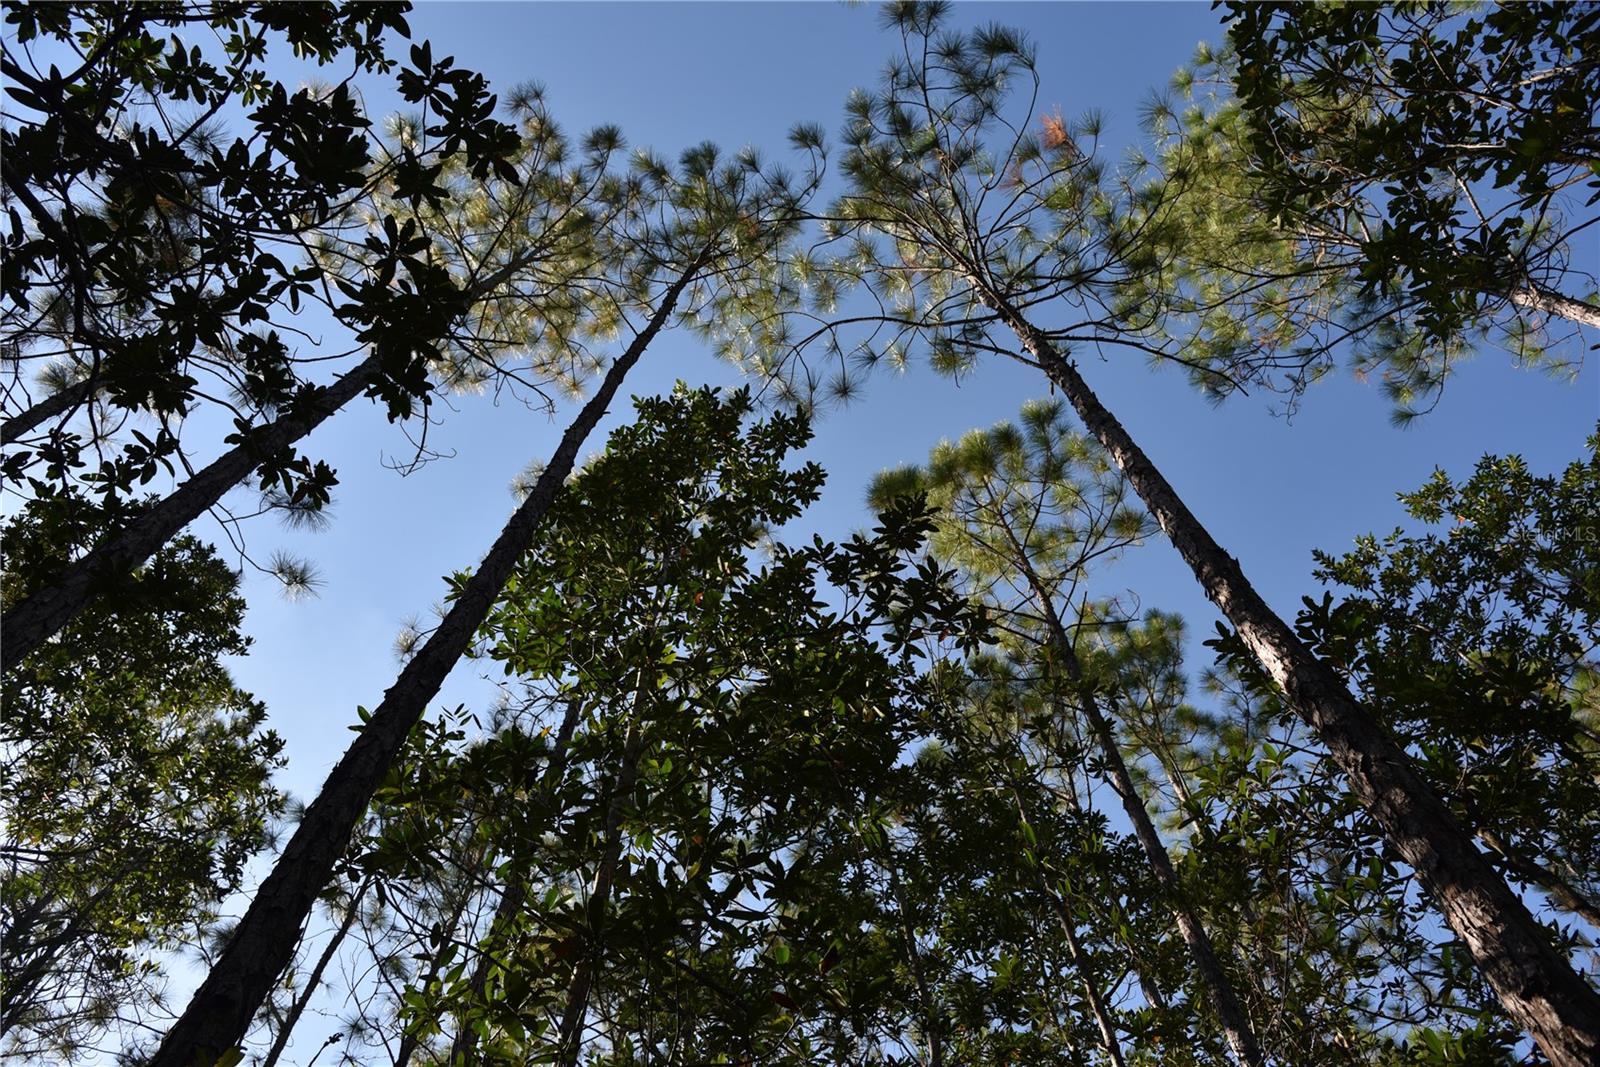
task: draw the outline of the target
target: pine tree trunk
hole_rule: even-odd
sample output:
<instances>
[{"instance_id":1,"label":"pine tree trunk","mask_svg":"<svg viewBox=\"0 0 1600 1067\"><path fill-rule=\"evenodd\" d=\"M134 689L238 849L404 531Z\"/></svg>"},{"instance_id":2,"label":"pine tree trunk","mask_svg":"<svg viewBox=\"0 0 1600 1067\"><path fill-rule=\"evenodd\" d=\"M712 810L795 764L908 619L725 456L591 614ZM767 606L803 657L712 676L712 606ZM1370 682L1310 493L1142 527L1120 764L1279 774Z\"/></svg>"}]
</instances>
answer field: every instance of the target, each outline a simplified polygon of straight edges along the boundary
<instances>
[{"instance_id":1,"label":"pine tree trunk","mask_svg":"<svg viewBox=\"0 0 1600 1067\"><path fill-rule=\"evenodd\" d=\"M1126 1062L1105 1001L1097 980L1088 968L1086 955L1078 938L1072 916L1058 894L1046 888L1045 894L1068 942L1069 955L1083 982L1085 997L1100 1033L1104 1050L1113 1067L1126 1067Z\"/></svg>"},{"instance_id":2,"label":"pine tree trunk","mask_svg":"<svg viewBox=\"0 0 1600 1067\"><path fill-rule=\"evenodd\" d=\"M1092 691L1085 687L1081 665L1048 591L1024 554L1018 561L1046 624L1053 650L1079 693L1080 704L1106 764L1108 781L1117 794L1157 880L1165 894L1182 937L1235 1058L1246 1067L1264 1067L1266 1063L1246 1013L1219 960L1208 932L1186 899L1176 871L1123 758L1119 744Z\"/></svg>"},{"instance_id":3,"label":"pine tree trunk","mask_svg":"<svg viewBox=\"0 0 1600 1067\"><path fill-rule=\"evenodd\" d=\"M1555 1067L1590 1067L1600 1061L1600 996L1549 943L1542 929L1417 772L1408 757L1349 693L1334 672L1310 653L1247 581L1237 561L1225 553L1153 464L1043 332L991 290L980 286L981 300L1014 330L1026 351L1063 393L1091 434L1098 439L1194 573L1199 583L1327 748L1364 807L1419 878L1511 1016L1531 1034Z\"/></svg>"},{"instance_id":4,"label":"pine tree trunk","mask_svg":"<svg viewBox=\"0 0 1600 1067\"><path fill-rule=\"evenodd\" d=\"M669 319L681 295L709 258L709 249L673 282L645 327L609 369L600 387L569 427L534 488L512 516L431 637L410 660L330 775L268 877L264 880L230 942L147 1067L192 1067L210 1063L239 1045L256 1010L292 954L298 930L343 853L376 788L397 759L407 737L493 605L518 560L527 551L590 432L604 414L626 375Z\"/></svg>"},{"instance_id":5,"label":"pine tree trunk","mask_svg":"<svg viewBox=\"0 0 1600 1067\"><path fill-rule=\"evenodd\" d=\"M0 430L0 445L9 445L44 422L61 415L89 399L93 392L94 380L89 378L67 387L6 420Z\"/></svg>"},{"instance_id":6,"label":"pine tree trunk","mask_svg":"<svg viewBox=\"0 0 1600 1067\"><path fill-rule=\"evenodd\" d=\"M1596 329L1600 329L1600 306L1539 286L1531 286L1525 289L1514 291L1509 294L1511 301L1518 305Z\"/></svg>"},{"instance_id":7,"label":"pine tree trunk","mask_svg":"<svg viewBox=\"0 0 1600 1067\"><path fill-rule=\"evenodd\" d=\"M1109 902L1110 909L1107 919L1117 931L1117 937L1128 955L1131 969L1148 1004L1164 1020L1170 1013L1170 1004L1153 976L1149 961L1141 955L1129 930L1123 930L1125 914L1114 902ZM1075 813L1083 813L1075 782L1064 793L1068 804Z\"/></svg>"},{"instance_id":8,"label":"pine tree trunk","mask_svg":"<svg viewBox=\"0 0 1600 1067\"><path fill-rule=\"evenodd\" d=\"M325 388L294 414L286 415L251 434L250 438L216 459L155 506L71 565L55 582L18 603L1 618L7 665L14 666L57 632L94 598L98 583L127 574L162 548L173 536L212 507L259 464L261 458L286 448L305 436L376 380L381 369L377 355L370 356L331 386Z\"/></svg>"},{"instance_id":9,"label":"pine tree trunk","mask_svg":"<svg viewBox=\"0 0 1600 1067\"><path fill-rule=\"evenodd\" d=\"M1093 694L1083 691L1080 703L1107 765L1109 780L1132 824L1152 870L1168 898L1177 925L1195 965L1196 973L1207 992L1234 1057L1247 1067L1265 1067L1265 1061L1245 1011L1218 958L1215 947L1199 916L1187 902L1176 872L1123 759L1116 739ZM1070 678L1081 685L1081 669L1069 645L1062 657Z\"/></svg>"},{"instance_id":10,"label":"pine tree trunk","mask_svg":"<svg viewBox=\"0 0 1600 1067\"><path fill-rule=\"evenodd\" d=\"M248 439L209 464L149 511L101 543L52 581L0 617L7 665L15 665L61 629L95 596L98 583L128 573L156 553L177 533L212 507L265 458L290 447L380 378L382 360L374 353L295 411L249 433ZM463 298L472 299L495 289L527 263L526 258L520 258L470 285Z\"/></svg>"}]
</instances>

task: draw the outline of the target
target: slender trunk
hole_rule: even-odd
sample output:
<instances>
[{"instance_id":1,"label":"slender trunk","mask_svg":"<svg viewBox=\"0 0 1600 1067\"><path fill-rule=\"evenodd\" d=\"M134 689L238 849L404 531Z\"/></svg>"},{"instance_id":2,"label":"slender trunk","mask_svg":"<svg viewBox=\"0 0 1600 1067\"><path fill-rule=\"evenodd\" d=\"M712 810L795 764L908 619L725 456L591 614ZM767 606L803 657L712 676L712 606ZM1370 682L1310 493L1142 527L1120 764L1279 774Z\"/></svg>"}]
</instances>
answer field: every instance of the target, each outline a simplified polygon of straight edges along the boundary
<instances>
[{"instance_id":1,"label":"slender trunk","mask_svg":"<svg viewBox=\"0 0 1600 1067\"><path fill-rule=\"evenodd\" d=\"M1082 980L1086 999L1101 1035L1103 1048L1114 1067L1126 1067L1126 1062L1106 1004L1096 979L1089 969L1086 955L1079 940L1072 916L1060 896L1047 888L1044 892L1067 940L1070 957Z\"/></svg>"},{"instance_id":2,"label":"slender trunk","mask_svg":"<svg viewBox=\"0 0 1600 1067\"><path fill-rule=\"evenodd\" d=\"M923 1006L925 1033L928 1049L927 1067L943 1067L943 1045L935 1002L925 977L913 931L906 915L906 908L901 890L896 860L892 847L887 848L888 856L886 864L891 892L896 902L897 924L901 935L909 966Z\"/></svg>"},{"instance_id":3,"label":"slender trunk","mask_svg":"<svg viewBox=\"0 0 1600 1067\"><path fill-rule=\"evenodd\" d=\"M1111 911L1108 918L1131 962L1133 972L1148 1003L1163 1019L1170 1013L1170 1005L1151 973L1150 963L1139 951L1133 939L1124 914L1115 902L1108 902ZM1081 813L1082 809L1075 786L1064 792L1073 811Z\"/></svg>"},{"instance_id":4,"label":"slender trunk","mask_svg":"<svg viewBox=\"0 0 1600 1067\"><path fill-rule=\"evenodd\" d=\"M1111 1017L1097 979L1089 967L1087 958L1077 934L1076 921L1061 896L1048 884L1044 870L1039 868L1039 889L1047 900L1067 941L1070 958L1084 985L1085 997L1101 1035L1103 1048L1114 1067L1127 1067ZM1020 818L1025 826L1029 823L1020 791L1014 783L1011 790Z\"/></svg>"},{"instance_id":5,"label":"slender trunk","mask_svg":"<svg viewBox=\"0 0 1600 1067\"><path fill-rule=\"evenodd\" d=\"M298 930L341 855L380 782L398 757L407 737L493 605L519 558L526 552L577 457L578 451L606 410L628 372L669 319L679 298L709 257L709 249L671 284L647 325L609 369L598 390L569 427L531 493L516 510L431 637L411 659L332 772L240 922L226 949L150 1062L149 1067L191 1067L208 1064L238 1046L257 1008L291 955Z\"/></svg>"},{"instance_id":6,"label":"slender trunk","mask_svg":"<svg viewBox=\"0 0 1600 1067\"><path fill-rule=\"evenodd\" d=\"M1531 1034L1555 1067L1589 1067L1600 1060L1600 997L1553 947L1522 901L1513 893L1379 723L1352 698L1336 674L1307 650L1246 579L1237 560L1225 553L1121 425L1045 335L991 289L982 288L982 300L1014 329L1025 350L1064 394L1091 433L1100 441L1214 602L1305 721L1315 731L1388 841L1413 869L1511 1016Z\"/></svg>"},{"instance_id":7,"label":"slender trunk","mask_svg":"<svg viewBox=\"0 0 1600 1067\"><path fill-rule=\"evenodd\" d=\"M296 411L257 430L244 441L208 465L154 507L70 566L56 581L12 607L0 622L4 634L7 665L15 666L47 639L54 635L95 597L98 585L128 573L162 548L172 537L205 512L251 472L264 457L283 450L306 435L378 379L380 360L373 354L332 385L323 389Z\"/></svg>"},{"instance_id":8,"label":"slender trunk","mask_svg":"<svg viewBox=\"0 0 1600 1067\"><path fill-rule=\"evenodd\" d=\"M604 952L602 931L621 850L621 822L623 813L633 792L642 740L637 720L630 725L624 746L621 766L611 792L604 825L604 850L597 870L586 910L584 946L574 967L565 1009L557 1031L558 1063L576 1067L581 1051L582 1026L595 976Z\"/></svg>"},{"instance_id":9,"label":"slender trunk","mask_svg":"<svg viewBox=\"0 0 1600 1067\"><path fill-rule=\"evenodd\" d=\"M352 896L343 919L331 937L327 945L307 978L305 988L295 1001L279 1029L272 1045L260 1067L275 1067L303 1013L319 986L323 975L352 926L359 910L361 900L371 883L369 878Z\"/></svg>"},{"instance_id":10,"label":"slender trunk","mask_svg":"<svg viewBox=\"0 0 1600 1067\"><path fill-rule=\"evenodd\" d=\"M0 1035L4 1035L40 1006L40 985L51 973L62 952L87 931L91 932L99 905L109 896L123 888L123 879L131 870L126 863L120 871L92 894L88 900L67 910L71 917L58 930L46 936L30 939L44 914L45 897L29 904L6 928L0 960L6 982L5 995L0 1001ZM27 962L18 967L17 957L27 953Z\"/></svg>"},{"instance_id":11,"label":"slender trunk","mask_svg":"<svg viewBox=\"0 0 1600 1067\"><path fill-rule=\"evenodd\" d=\"M1080 704L1106 764L1108 781L1119 798L1157 880L1167 898L1176 923L1236 1060L1248 1067L1265 1067L1265 1060L1241 1002L1222 967L1208 932L1186 899L1176 871L1128 769L1116 737L1093 692L1085 686L1081 664L1047 589L1024 554L1018 561L1046 624L1054 651L1080 695Z\"/></svg>"},{"instance_id":12,"label":"slender trunk","mask_svg":"<svg viewBox=\"0 0 1600 1067\"><path fill-rule=\"evenodd\" d=\"M1265 1067L1265 1060L1245 1011L1218 958L1215 947L1203 923L1188 902L1173 865L1123 759L1115 737L1093 694L1083 691L1080 702L1107 765L1108 778L1134 828L1150 866L1169 901L1175 921L1217 1016L1234 1057L1247 1067ZM1081 670L1070 646L1064 646L1063 662L1074 682L1081 682Z\"/></svg>"},{"instance_id":13,"label":"slender trunk","mask_svg":"<svg viewBox=\"0 0 1600 1067\"><path fill-rule=\"evenodd\" d=\"M0 428L0 445L9 445L44 422L61 415L86 401L94 392L94 382L91 377L61 390L6 420Z\"/></svg>"},{"instance_id":14,"label":"slender trunk","mask_svg":"<svg viewBox=\"0 0 1600 1067\"><path fill-rule=\"evenodd\" d=\"M1133 942L1131 933L1123 933L1119 931L1118 936L1129 955L1131 969L1147 1002L1159 1019L1165 1021L1170 1015L1170 1005L1156 980L1152 977L1150 961L1143 956ZM1120 908L1113 907L1109 919L1114 923L1126 922L1126 917Z\"/></svg>"},{"instance_id":15,"label":"slender trunk","mask_svg":"<svg viewBox=\"0 0 1600 1067\"><path fill-rule=\"evenodd\" d=\"M1553 316L1565 319L1595 329L1600 329L1600 306L1561 293L1541 286L1534 285L1527 288L1510 292L1509 297L1513 303Z\"/></svg>"},{"instance_id":16,"label":"slender trunk","mask_svg":"<svg viewBox=\"0 0 1600 1067\"><path fill-rule=\"evenodd\" d=\"M1543 890L1555 907L1579 916L1600 930L1600 906L1557 872L1531 858L1491 830L1479 829L1477 837L1502 858L1505 864L1521 878Z\"/></svg>"},{"instance_id":17,"label":"slender trunk","mask_svg":"<svg viewBox=\"0 0 1600 1067\"><path fill-rule=\"evenodd\" d=\"M1195 801L1178 760L1172 753L1165 729L1158 724L1155 728L1159 733L1159 746L1145 743L1144 747L1155 757L1178 802L1178 808L1195 827L1206 845L1214 847L1217 843L1217 833L1206 814ZM1254 929L1257 923L1257 914L1250 900L1246 898L1240 901L1238 907L1240 915L1248 926Z\"/></svg>"},{"instance_id":18,"label":"slender trunk","mask_svg":"<svg viewBox=\"0 0 1600 1067\"><path fill-rule=\"evenodd\" d=\"M548 793L558 786L564 773L569 747L581 710L581 702L575 698L568 702L550 759L541 777L541 791ZM507 926L526 900L526 881L513 872L512 879L503 892L491 922L490 931ZM462 1025L458 1029L452 1044L450 1064L462 1067L471 1063L476 1050L477 1034L471 1027ZM489 952L481 951L470 981L470 995L476 1004L483 1001L493 960ZM406 1067L409 1051L406 1057L397 1059L395 1067Z\"/></svg>"},{"instance_id":19,"label":"slender trunk","mask_svg":"<svg viewBox=\"0 0 1600 1067\"><path fill-rule=\"evenodd\" d=\"M289 414L250 432L244 441L209 464L149 511L101 543L51 582L6 612L0 622L5 641L6 664L13 667L57 632L93 599L100 584L128 573L156 553L177 533L208 510L264 459L290 447L380 378L381 360L375 352L336 382L320 390ZM471 299L493 290L527 262L520 259L471 284L464 298Z\"/></svg>"},{"instance_id":20,"label":"slender trunk","mask_svg":"<svg viewBox=\"0 0 1600 1067\"><path fill-rule=\"evenodd\" d=\"M418 986L424 989L431 987L446 964L448 955L457 944L455 935L473 895L471 882L481 869L488 853L487 843L480 843L465 869L467 877L442 929L439 943L430 960L427 971L421 976ZM426 1018L418 1018L405 1028L394 1058L394 1067L406 1067L422 1040L423 1035L434 1029Z\"/></svg>"}]
</instances>

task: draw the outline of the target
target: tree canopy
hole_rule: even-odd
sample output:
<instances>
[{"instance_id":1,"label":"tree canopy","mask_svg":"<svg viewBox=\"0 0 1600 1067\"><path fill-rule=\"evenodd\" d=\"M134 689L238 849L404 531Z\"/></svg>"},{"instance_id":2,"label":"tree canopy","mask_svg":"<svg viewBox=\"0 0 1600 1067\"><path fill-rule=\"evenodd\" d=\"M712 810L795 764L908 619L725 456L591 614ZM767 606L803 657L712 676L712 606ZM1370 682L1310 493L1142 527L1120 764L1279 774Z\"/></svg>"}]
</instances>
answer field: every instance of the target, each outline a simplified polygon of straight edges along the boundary
<instances>
[{"instance_id":1,"label":"tree canopy","mask_svg":"<svg viewBox=\"0 0 1600 1067\"><path fill-rule=\"evenodd\" d=\"M815 124L790 128L785 166L753 147L632 148L613 124L569 135L537 83L503 86L412 34L405 3L11 4L4 18L3 188L3 689L0 693L0 1050L22 1061L186 1067L734 1064L1030 1065L1592 1064L1600 1055L1600 428L1563 471L1506 452L1400 490L1395 528L1314 552L1293 618L1222 538L1217 490L1137 437L1120 363L1175 369L1212 404L1261 390L1289 414L1326 402L1315 384L1342 366L1377 376L1401 421L1425 417L1468 355L1498 347L1518 363L1570 370L1600 324L1592 261L1600 19L1593 5L1223 4L1217 35L1145 109L1142 134L1118 157L1099 118L1045 106L1038 46L1021 29L973 22L945 3L893 3L879 13L891 60L845 107L837 149ZM406 442L402 473L453 459L431 428L499 405L564 416L554 438L437 589L437 618L402 632L393 679L362 708L317 710L350 727L346 748L313 757L326 782L302 800L282 784L293 716L236 683L253 641L250 570L304 593L319 584L310 562L260 551L259 515L324 525L342 477L318 451L368 398ZM853 532L828 532L817 444L870 375L924 363L960 384L1031 376L1003 423L953 426L927 454L859 457L877 470ZM678 385L622 404L635 367L691 345L721 356L748 385ZM1192 579L1215 613L1185 621L1149 572ZM435 707L463 674L479 680L465 704ZM1233 487L1270 495L1237 456ZM1126 569L1165 552L1176 571Z\"/></svg>"}]
</instances>

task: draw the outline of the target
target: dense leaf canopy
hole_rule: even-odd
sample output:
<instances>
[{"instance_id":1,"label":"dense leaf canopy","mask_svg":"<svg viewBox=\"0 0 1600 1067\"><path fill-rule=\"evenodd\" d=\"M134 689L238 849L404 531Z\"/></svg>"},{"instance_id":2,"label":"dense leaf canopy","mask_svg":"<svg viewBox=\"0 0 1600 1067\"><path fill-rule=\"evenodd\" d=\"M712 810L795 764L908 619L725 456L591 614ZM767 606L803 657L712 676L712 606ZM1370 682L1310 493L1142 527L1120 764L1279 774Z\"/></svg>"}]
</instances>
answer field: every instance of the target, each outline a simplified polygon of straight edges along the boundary
<instances>
[{"instance_id":1,"label":"dense leaf canopy","mask_svg":"<svg viewBox=\"0 0 1600 1067\"><path fill-rule=\"evenodd\" d=\"M1203 52L1148 109L1142 143L1113 163L1099 118L1040 109L1035 43L1002 25L961 29L945 3L891 3L881 14L894 54L877 83L847 100L836 165L819 127L794 128L795 173L745 149L630 150L616 126L566 134L533 84L504 90L410 34L404 3L10 4L5 12L3 355L4 493L0 1051L27 1060L188 1067L721 1064L1044 1065L1592 1064L1600 1054L1600 438L1559 474L1504 454L1401 495L1407 525L1316 556L1299 616L1283 619L1087 381L1091 354L1175 366L1210 400L1263 388L1292 410L1338 365L1380 375L1402 418L1425 412L1464 356L1498 345L1522 363L1568 367L1600 315L1580 249L1594 238L1600 15L1592 4L1225 4L1226 44ZM240 520L265 512L316 525L339 482L310 435L365 397L410 436L406 472L444 457L427 442L444 391L574 412L479 560L448 578L436 622L406 628L395 682L352 717L350 743L306 805L284 795L274 714L228 673L251 648L240 577L205 532L299 592L317 584L307 563L253 555ZM811 533L828 472L806 458L823 404L851 399L865 373L922 359L959 382L1015 363L1052 393L990 428L955 426L924 462L883 471L871 485L871 528L829 540ZM679 324L756 381L751 388L678 387L643 399L581 460L635 365ZM1123 589L1117 565L1168 541L1221 615L1206 666L1159 589ZM455 670L483 676L473 703L429 711ZM378 122L363 102L378 85L416 112Z\"/></svg>"}]
</instances>

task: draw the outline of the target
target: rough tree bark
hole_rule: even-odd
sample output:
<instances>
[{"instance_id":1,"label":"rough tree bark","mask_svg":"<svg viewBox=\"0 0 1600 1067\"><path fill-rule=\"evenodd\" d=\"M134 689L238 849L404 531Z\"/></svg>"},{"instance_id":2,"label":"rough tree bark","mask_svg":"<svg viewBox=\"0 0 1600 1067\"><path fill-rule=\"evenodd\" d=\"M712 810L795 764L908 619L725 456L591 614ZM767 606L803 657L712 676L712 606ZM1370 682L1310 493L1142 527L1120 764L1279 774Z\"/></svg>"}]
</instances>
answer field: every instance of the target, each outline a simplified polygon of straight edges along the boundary
<instances>
[{"instance_id":1,"label":"rough tree bark","mask_svg":"<svg viewBox=\"0 0 1600 1067\"><path fill-rule=\"evenodd\" d=\"M576 459L579 448L606 411L626 375L671 316L680 297L709 259L709 248L669 286L645 327L609 368L599 388L571 424L531 492L510 519L433 634L413 656L329 776L272 870L260 887L224 951L147 1067L207 1067L240 1044L257 1008L291 956L299 928L328 879L379 784L402 750L405 740L491 608L519 558L526 552Z\"/></svg>"},{"instance_id":2,"label":"rough tree bark","mask_svg":"<svg viewBox=\"0 0 1600 1067\"><path fill-rule=\"evenodd\" d=\"M1513 303L1545 314L1562 318L1595 329L1600 329L1600 307L1593 304L1541 286L1531 286L1525 289L1510 292L1509 297Z\"/></svg>"},{"instance_id":3,"label":"rough tree bark","mask_svg":"<svg viewBox=\"0 0 1600 1067\"><path fill-rule=\"evenodd\" d=\"M83 403L93 394L94 382L93 378L87 378L41 400L30 407L6 420L0 430L0 445L9 445L44 422L61 415Z\"/></svg>"},{"instance_id":4,"label":"rough tree bark","mask_svg":"<svg viewBox=\"0 0 1600 1067\"><path fill-rule=\"evenodd\" d=\"M1319 736L1362 804L1420 880L1511 1016L1532 1036L1555 1067L1590 1067L1600 1061L1600 997L1552 946L1529 911L1474 845L1471 837L1417 773L1407 755L1351 695L1336 674L1307 650L1247 580L1238 562L1221 548L1114 416L1101 403L1070 361L1057 351L1048 336L998 293L974 279L980 300L1013 330L1031 359L1059 387L1090 433L1101 443L1214 602L1297 711Z\"/></svg>"},{"instance_id":5,"label":"rough tree bark","mask_svg":"<svg viewBox=\"0 0 1600 1067\"><path fill-rule=\"evenodd\" d=\"M53 581L13 607L0 618L0 631L4 632L6 664L14 666L63 627L94 598L98 584L129 572L162 548L173 536L212 507L259 464L262 458L292 446L380 378L382 361L374 353L330 386L324 387L295 411L253 431L246 440L213 461L150 510L96 546ZM527 263L519 259L470 286L467 300L492 291Z\"/></svg>"}]
</instances>

